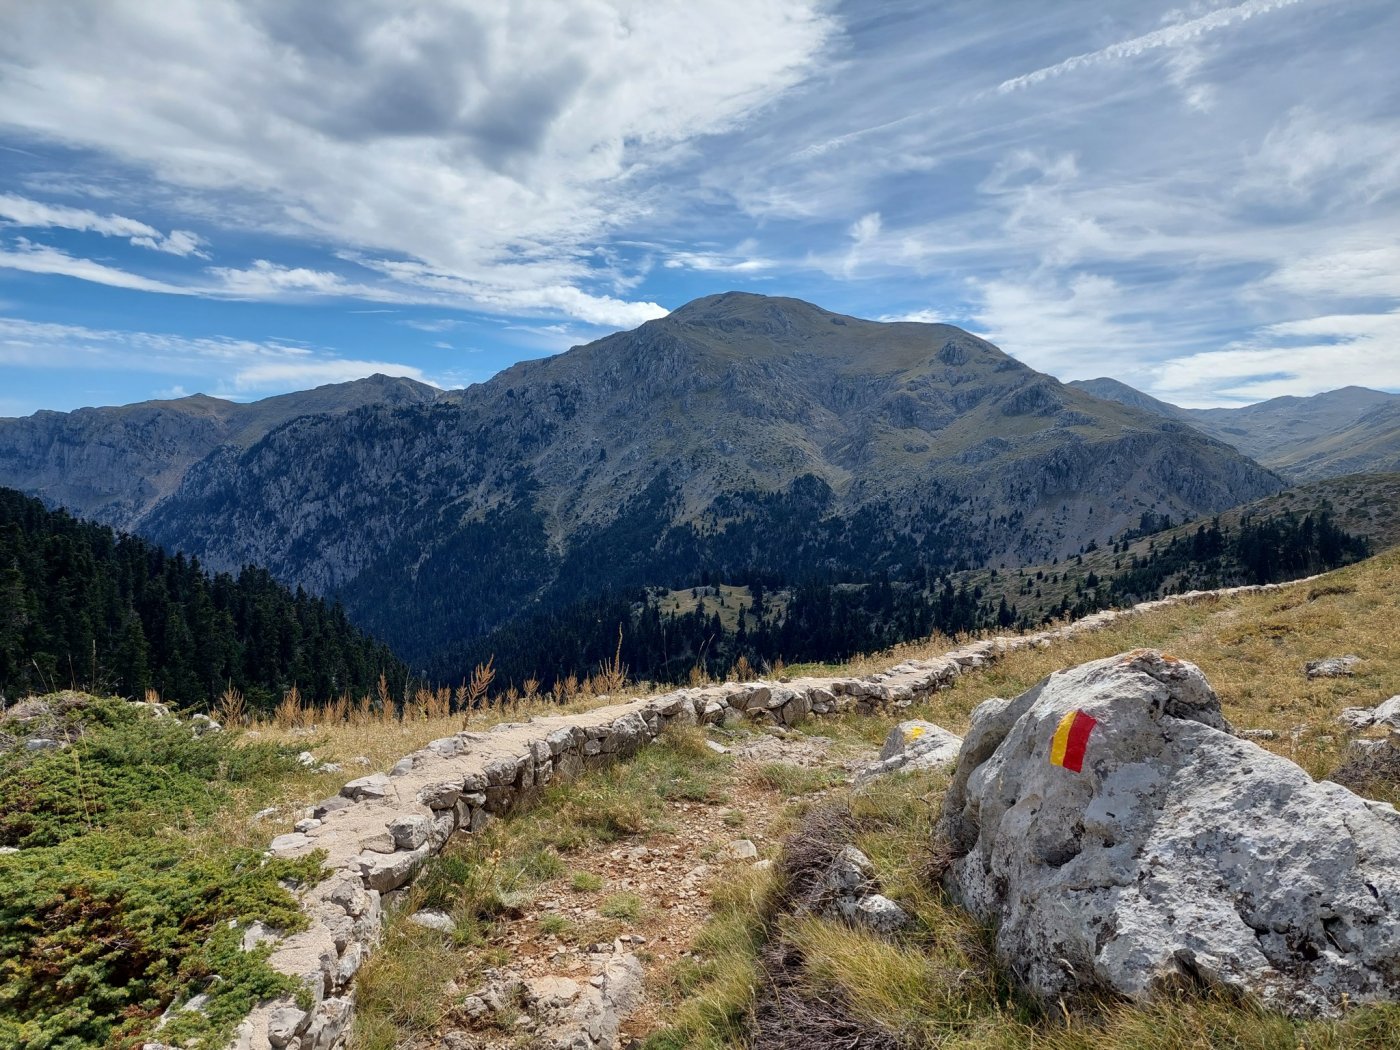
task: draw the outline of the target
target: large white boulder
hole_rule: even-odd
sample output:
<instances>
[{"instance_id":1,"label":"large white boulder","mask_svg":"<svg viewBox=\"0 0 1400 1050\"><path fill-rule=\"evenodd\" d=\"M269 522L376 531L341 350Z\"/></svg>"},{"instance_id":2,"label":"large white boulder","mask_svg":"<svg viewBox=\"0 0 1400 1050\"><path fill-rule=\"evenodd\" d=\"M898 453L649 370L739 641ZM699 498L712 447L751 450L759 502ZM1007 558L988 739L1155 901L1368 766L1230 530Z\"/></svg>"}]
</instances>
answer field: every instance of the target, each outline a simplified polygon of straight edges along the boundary
<instances>
[{"instance_id":1,"label":"large white boulder","mask_svg":"<svg viewBox=\"0 0 1400 1050\"><path fill-rule=\"evenodd\" d=\"M1390 806L1364 800L1334 783L1313 781L1300 767L1232 734L1200 669L1153 651L1141 650L1054 674L1014 701L989 700L976 710L946 797L937 835L953 857L944 879L947 887L973 914L995 925L998 954L1032 992L1051 999L1070 991L1107 989L1134 999L1148 999L1166 986L1201 985L1247 993L1273 1008L1300 1015L1335 1015L1346 1002L1400 998L1400 815Z\"/></svg>"}]
</instances>

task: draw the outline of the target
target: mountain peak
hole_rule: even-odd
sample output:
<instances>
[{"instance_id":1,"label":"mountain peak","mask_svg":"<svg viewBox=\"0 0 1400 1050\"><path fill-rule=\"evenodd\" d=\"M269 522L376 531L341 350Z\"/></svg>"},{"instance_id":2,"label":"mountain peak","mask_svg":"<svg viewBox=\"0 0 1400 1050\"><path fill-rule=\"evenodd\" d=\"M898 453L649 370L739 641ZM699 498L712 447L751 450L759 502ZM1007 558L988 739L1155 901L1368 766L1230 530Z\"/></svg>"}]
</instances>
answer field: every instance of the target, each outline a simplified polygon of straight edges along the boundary
<instances>
[{"instance_id":1,"label":"mountain peak","mask_svg":"<svg viewBox=\"0 0 1400 1050\"><path fill-rule=\"evenodd\" d=\"M687 322L707 322L731 320L758 322L786 321L790 323L819 320L824 324L829 318L842 316L800 299L739 291L729 291L695 299L672 312L667 318Z\"/></svg>"}]
</instances>

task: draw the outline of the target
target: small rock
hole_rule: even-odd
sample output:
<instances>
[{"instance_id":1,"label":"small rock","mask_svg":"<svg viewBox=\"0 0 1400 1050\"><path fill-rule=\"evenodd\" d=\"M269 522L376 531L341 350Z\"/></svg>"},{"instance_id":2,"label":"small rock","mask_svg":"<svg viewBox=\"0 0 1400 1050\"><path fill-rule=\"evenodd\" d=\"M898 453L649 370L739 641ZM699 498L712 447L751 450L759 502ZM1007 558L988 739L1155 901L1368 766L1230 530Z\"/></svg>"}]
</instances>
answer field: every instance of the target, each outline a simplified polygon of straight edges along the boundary
<instances>
[{"instance_id":1,"label":"small rock","mask_svg":"<svg viewBox=\"0 0 1400 1050\"><path fill-rule=\"evenodd\" d=\"M294 1004L289 1003L275 1007L269 1014L267 1025L267 1037L270 1044L278 1050L286 1047L309 1020L309 1015Z\"/></svg>"},{"instance_id":2,"label":"small rock","mask_svg":"<svg viewBox=\"0 0 1400 1050\"><path fill-rule=\"evenodd\" d=\"M452 933L456 928L456 924L452 917L446 913L438 910L422 910L409 915L408 920L416 925L444 933Z\"/></svg>"},{"instance_id":3,"label":"small rock","mask_svg":"<svg viewBox=\"0 0 1400 1050\"><path fill-rule=\"evenodd\" d=\"M298 754L296 761L301 765L305 767L312 767L315 763L315 756L309 751L303 751Z\"/></svg>"},{"instance_id":4,"label":"small rock","mask_svg":"<svg viewBox=\"0 0 1400 1050\"><path fill-rule=\"evenodd\" d=\"M1327 658L1308 662L1305 668L1308 679L1346 677L1354 674L1355 668L1361 661L1359 657L1354 655Z\"/></svg>"},{"instance_id":5,"label":"small rock","mask_svg":"<svg viewBox=\"0 0 1400 1050\"><path fill-rule=\"evenodd\" d=\"M1394 728L1400 728L1400 694L1390 698L1379 705L1372 711L1374 723Z\"/></svg>"},{"instance_id":6,"label":"small rock","mask_svg":"<svg viewBox=\"0 0 1400 1050\"><path fill-rule=\"evenodd\" d=\"M396 817L388 823L388 829L396 848L406 850L416 849L428 840L432 827L431 821L423 815L417 814Z\"/></svg>"},{"instance_id":7,"label":"small rock","mask_svg":"<svg viewBox=\"0 0 1400 1050\"><path fill-rule=\"evenodd\" d=\"M26 741L25 746L26 750L31 751L43 751L60 749L67 746L66 744L50 738L35 737Z\"/></svg>"},{"instance_id":8,"label":"small rock","mask_svg":"<svg viewBox=\"0 0 1400 1050\"><path fill-rule=\"evenodd\" d=\"M735 861L757 859L758 853L755 845L750 839L737 839L726 844L720 853L724 859Z\"/></svg>"},{"instance_id":9,"label":"small rock","mask_svg":"<svg viewBox=\"0 0 1400 1050\"><path fill-rule=\"evenodd\" d=\"M252 950L261 944L274 941L281 937L281 931L269 927L260 921L254 920L247 928L244 933L241 944L242 950L246 952Z\"/></svg>"},{"instance_id":10,"label":"small rock","mask_svg":"<svg viewBox=\"0 0 1400 1050\"><path fill-rule=\"evenodd\" d=\"M912 917L899 905L885 896L877 893L860 898L851 904L840 908L840 913L853 922L863 926L878 934L887 935L902 929L912 921Z\"/></svg>"},{"instance_id":11,"label":"small rock","mask_svg":"<svg viewBox=\"0 0 1400 1050\"><path fill-rule=\"evenodd\" d=\"M728 748L714 741L706 739L705 743L706 747L713 752L721 755L730 753Z\"/></svg>"},{"instance_id":12,"label":"small rock","mask_svg":"<svg viewBox=\"0 0 1400 1050\"><path fill-rule=\"evenodd\" d=\"M350 807L354 803L348 798L337 795L323 800L315 805L311 811L314 818L323 820L331 813ZM276 809L264 812L275 813Z\"/></svg>"},{"instance_id":13,"label":"small rock","mask_svg":"<svg viewBox=\"0 0 1400 1050\"><path fill-rule=\"evenodd\" d=\"M269 845L269 851L277 856L295 852L309 846L312 842L305 834L297 832L276 836Z\"/></svg>"},{"instance_id":14,"label":"small rock","mask_svg":"<svg viewBox=\"0 0 1400 1050\"><path fill-rule=\"evenodd\" d=\"M1245 739L1258 740L1271 740L1276 739L1277 735L1275 731L1267 728L1248 728L1240 731L1239 735Z\"/></svg>"},{"instance_id":15,"label":"small rock","mask_svg":"<svg viewBox=\"0 0 1400 1050\"><path fill-rule=\"evenodd\" d=\"M349 781L341 788L340 793L343 797L356 801L364 799L376 799L386 797L391 789L390 777L382 773L376 773Z\"/></svg>"}]
</instances>

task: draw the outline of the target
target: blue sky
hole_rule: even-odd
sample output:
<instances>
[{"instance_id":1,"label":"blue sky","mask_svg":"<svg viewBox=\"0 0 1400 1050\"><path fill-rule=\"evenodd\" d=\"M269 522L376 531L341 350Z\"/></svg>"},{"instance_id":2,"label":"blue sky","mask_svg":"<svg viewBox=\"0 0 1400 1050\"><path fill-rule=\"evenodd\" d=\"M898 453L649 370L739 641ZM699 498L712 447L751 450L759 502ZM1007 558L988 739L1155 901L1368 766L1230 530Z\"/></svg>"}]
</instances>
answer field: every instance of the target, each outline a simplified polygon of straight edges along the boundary
<instances>
[{"instance_id":1,"label":"blue sky","mask_svg":"<svg viewBox=\"0 0 1400 1050\"><path fill-rule=\"evenodd\" d=\"M1066 379L1111 375L1182 405L1235 404L1356 384L1400 391L1400 5L1391 0L824 2L820 0L487 0L326 4L316 0L48 0L3 6L0 39L0 416L202 392L243 400L383 371L453 387L481 381L516 359L544 356L659 315L697 296L735 288L801 297L860 317L947 320L986 336L1031 365Z\"/></svg>"}]
</instances>

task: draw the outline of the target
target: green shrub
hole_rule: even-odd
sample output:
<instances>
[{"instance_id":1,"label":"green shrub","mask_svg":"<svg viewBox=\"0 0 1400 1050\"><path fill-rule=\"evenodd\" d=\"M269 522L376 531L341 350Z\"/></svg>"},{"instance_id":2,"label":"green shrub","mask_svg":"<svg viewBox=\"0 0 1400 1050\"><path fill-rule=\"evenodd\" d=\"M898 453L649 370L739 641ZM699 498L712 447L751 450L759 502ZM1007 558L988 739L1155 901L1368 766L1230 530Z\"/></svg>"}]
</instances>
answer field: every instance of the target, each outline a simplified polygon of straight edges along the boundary
<instances>
[{"instance_id":1,"label":"green shrub","mask_svg":"<svg viewBox=\"0 0 1400 1050\"><path fill-rule=\"evenodd\" d=\"M64 749L38 752L14 751L0 757L0 844L19 847L21 852L0 856L0 1046L34 1050L76 1050L81 1047L140 1045L167 1007L204 992L210 997L202 1011L176 1011L161 1031L161 1041L215 1046L228 1036L253 1003L294 987L266 964L267 950L241 951L242 927L255 918L284 931L299 928L305 920L283 880L298 884L319 878L320 856L296 861L268 860L257 850L227 846L200 834L198 822L212 820L237 786L255 794L301 772L288 750L213 733L196 738L187 722L157 718L124 702L65 694L54 702L41 731L71 744Z\"/></svg>"},{"instance_id":2,"label":"green shrub","mask_svg":"<svg viewBox=\"0 0 1400 1050\"><path fill-rule=\"evenodd\" d=\"M187 724L172 718L157 719L120 700L93 700L68 712L79 712L82 720L64 731L77 739L66 749L33 753L17 751L0 757L0 845L23 847L48 846L102 827L125 826L132 830L157 830L176 816L205 817L227 799L226 787L272 780L300 770L290 749L262 743L236 744L229 734L213 733L197 738Z\"/></svg>"},{"instance_id":3,"label":"green shrub","mask_svg":"<svg viewBox=\"0 0 1400 1050\"><path fill-rule=\"evenodd\" d=\"M137 1044L168 1005L207 991L211 1000L203 1013L179 1013L162 1032L162 1040L179 1042L201 1032L227 1034L255 1001L289 990L291 982L266 966L266 951L242 953L239 926L257 918L278 929L298 929L305 921L292 895L279 882L284 879L304 882L317 878L321 858L267 861L254 850L194 854L180 838L162 840L120 832L99 832L52 846L0 857L0 1045L37 1049Z\"/></svg>"}]
</instances>

